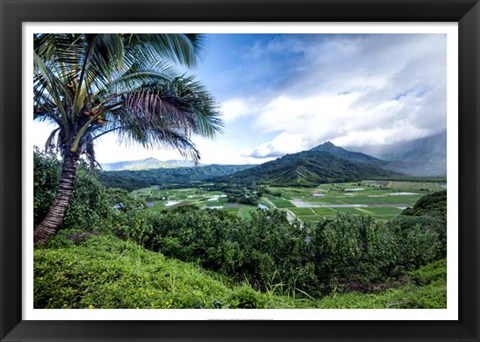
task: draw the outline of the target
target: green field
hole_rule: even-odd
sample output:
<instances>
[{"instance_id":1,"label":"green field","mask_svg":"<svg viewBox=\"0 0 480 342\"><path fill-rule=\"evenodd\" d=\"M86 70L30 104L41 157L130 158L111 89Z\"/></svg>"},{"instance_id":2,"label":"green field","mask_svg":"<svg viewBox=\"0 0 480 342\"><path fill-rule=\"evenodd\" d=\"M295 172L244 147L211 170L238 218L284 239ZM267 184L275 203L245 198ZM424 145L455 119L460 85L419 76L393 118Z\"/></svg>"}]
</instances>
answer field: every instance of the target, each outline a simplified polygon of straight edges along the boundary
<instances>
[{"instance_id":1,"label":"green field","mask_svg":"<svg viewBox=\"0 0 480 342\"><path fill-rule=\"evenodd\" d=\"M401 213L404 208L412 207L418 199L425 195L446 188L441 182L383 181L366 180L361 182L347 183L323 184L314 188L274 187L268 187L269 193L265 194L259 201L261 205L271 209L287 210L298 219L307 222L317 222L324 216L334 215L338 213L347 213L355 215L369 215L381 219L390 219ZM258 208L254 206L228 203L227 195L220 191L210 191L196 188L174 189L166 190L154 186L147 188L140 189L132 192L134 196L145 201L149 205L151 210L161 210L173 208L185 205L194 205L198 207L223 210L240 217L247 217Z\"/></svg>"},{"instance_id":2,"label":"green field","mask_svg":"<svg viewBox=\"0 0 480 342\"><path fill-rule=\"evenodd\" d=\"M325 216L332 215L336 214L336 211L334 209L328 208L314 208L312 209L316 215Z\"/></svg>"},{"instance_id":3,"label":"green field","mask_svg":"<svg viewBox=\"0 0 480 342\"><path fill-rule=\"evenodd\" d=\"M441 182L386 181L376 181L366 180L361 182L347 183L323 184L314 188L268 187L271 192L281 196L274 196L268 195L267 199L279 209L286 208L299 219L306 222L312 222L319 221L322 216L327 216L339 213L347 213L355 215L369 215L381 219L390 219L401 213L404 208L412 207L418 199L427 194L444 189L446 185Z\"/></svg>"},{"instance_id":4,"label":"green field","mask_svg":"<svg viewBox=\"0 0 480 342\"><path fill-rule=\"evenodd\" d=\"M131 193L137 198L145 201L152 211L161 210L166 210L176 208L187 205L194 205L204 209L219 209L240 217L248 217L252 211L259 209L255 206L232 203L228 203L227 195L220 191L208 191L196 188L174 189L167 190L152 186L152 187L135 190ZM269 202L260 200L259 203L269 208L273 208Z\"/></svg>"},{"instance_id":5,"label":"green field","mask_svg":"<svg viewBox=\"0 0 480 342\"><path fill-rule=\"evenodd\" d=\"M314 213L314 208L290 208L290 212L291 210L295 215L299 216L310 215L316 215L315 211Z\"/></svg>"}]
</instances>

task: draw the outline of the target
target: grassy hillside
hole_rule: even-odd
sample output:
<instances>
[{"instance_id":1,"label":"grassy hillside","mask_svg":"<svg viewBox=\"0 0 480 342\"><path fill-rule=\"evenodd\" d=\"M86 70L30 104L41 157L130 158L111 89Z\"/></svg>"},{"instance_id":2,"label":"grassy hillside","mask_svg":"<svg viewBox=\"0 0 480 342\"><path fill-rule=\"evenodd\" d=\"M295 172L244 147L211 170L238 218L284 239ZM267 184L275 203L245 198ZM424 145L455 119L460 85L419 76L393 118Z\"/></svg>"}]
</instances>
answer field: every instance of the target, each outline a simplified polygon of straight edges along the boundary
<instances>
[{"instance_id":1,"label":"grassy hillside","mask_svg":"<svg viewBox=\"0 0 480 342\"><path fill-rule=\"evenodd\" d=\"M62 240L61 246L48 248L36 249L34 255L35 260L34 305L39 308L272 308L283 308L294 307L293 301L288 298L258 293L248 286L231 286L226 279L203 270L192 264L166 258L161 254L149 251L131 242L126 242L112 236L94 236L77 245ZM57 238L53 245L61 240Z\"/></svg>"},{"instance_id":2,"label":"grassy hillside","mask_svg":"<svg viewBox=\"0 0 480 342\"><path fill-rule=\"evenodd\" d=\"M64 238L70 234L65 232L63 237L57 237L48 247L35 250L34 306L40 308L210 308L419 308L446 308L446 261L442 260L431 264L409 274L403 281L406 285L366 294L353 292L328 296L316 301L275 295L271 292L261 293L252 289L249 285L235 285L226 278L212 272L208 272L192 264L166 258L161 254L149 251L131 242L121 240L112 236L93 236L75 244Z\"/></svg>"}]
</instances>

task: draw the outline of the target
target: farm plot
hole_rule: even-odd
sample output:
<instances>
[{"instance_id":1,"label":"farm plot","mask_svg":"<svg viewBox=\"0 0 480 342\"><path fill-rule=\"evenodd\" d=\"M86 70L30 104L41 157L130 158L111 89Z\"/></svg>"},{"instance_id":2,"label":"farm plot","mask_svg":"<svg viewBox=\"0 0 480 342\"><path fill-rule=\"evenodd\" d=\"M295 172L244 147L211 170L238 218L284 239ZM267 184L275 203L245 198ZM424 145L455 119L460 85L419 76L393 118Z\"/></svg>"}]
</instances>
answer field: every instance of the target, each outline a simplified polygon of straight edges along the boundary
<instances>
[{"instance_id":1,"label":"farm plot","mask_svg":"<svg viewBox=\"0 0 480 342\"><path fill-rule=\"evenodd\" d=\"M335 215L336 213L336 211L334 209L330 208L314 208L312 209L316 215L323 216Z\"/></svg>"},{"instance_id":2,"label":"farm plot","mask_svg":"<svg viewBox=\"0 0 480 342\"><path fill-rule=\"evenodd\" d=\"M289 210L295 214L296 216L311 215L316 215L315 211L314 213L314 208L290 208Z\"/></svg>"},{"instance_id":3,"label":"farm plot","mask_svg":"<svg viewBox=\"0 0 480 342\"><path fill-rule=\"evenodd\" d=\"M148 207L148 210L155 211L167 210L189 205L193 205L203 209L212 209L223 210L232 215L243 217L249 217L254 210L259 210L257 206L246 205L235 203L229 203L226 194L220 191L209 191L193 188L161 190L154 186L133 191L132 194L137 198L145 201ZM267 209L273 208L269 201L261 200L258 202Z\"/></svg>"},{"instance_id":4,"label":"farm plot","mask_svg":"<svg viewBox=\"0 0 480 342\"><path fill-rule=\"evenodd\" d=\"M369 207L367 208L363 208L364 211L367 212L371 213L373 215L397 215L401 213L402 211L403 210L397 207Z\"/></svg>"},{"instance_id":5,"label":"farm plot","mask_svg":"<svg viewBox=\"0 0 480 342\"><path fill-rule=\"evenodd\" d=\"M294 205L288 200L287 199L273 196L267 196L267 199L277 208L287 208L294 207Z\"/></svg>"},{"instance_id":6,"label":"farm plot","mask_svg":"<svg viewBox=\"0 0 480 342\"><path fill-rule=\"evenodd\" d=\"M400 214L403 209L413 206L417 200L426 194L445 188L445 184L432 182L386 181L361 181L363 182L349 183L323 184L315 188L272 187L268 189L273 193L280 194L280 197L272 196L267 197L279 208L286 208L301 220L311 222L317 220L322 216L332 215L341 212L357 215L370 215L380 219L392 218Z\"/></svg>"},{"instance_id":7,"label":"farm plot","mask_svg":"<svg viewBox=\"0 0 480 342\"><path fill-rule=\"evenodd\" d=\"M297 216L301 221L306 222L319 222L321 218L321 216L315 215L303 215L301 216Z\"/></svg>"},{"instance_id":8,"label":"farm plot","mask_svg":"<svg viewBox=\"0 0 480 342\"><path fill-rule=\"evenodd\" d=\"M365 216L365 212L360 210L359 209L361 208L356 208L349 207L345 208L335 208L335 210L339 213L346 213L354 215L359 215L364 214Z\"/></svg>"}]
</instances>

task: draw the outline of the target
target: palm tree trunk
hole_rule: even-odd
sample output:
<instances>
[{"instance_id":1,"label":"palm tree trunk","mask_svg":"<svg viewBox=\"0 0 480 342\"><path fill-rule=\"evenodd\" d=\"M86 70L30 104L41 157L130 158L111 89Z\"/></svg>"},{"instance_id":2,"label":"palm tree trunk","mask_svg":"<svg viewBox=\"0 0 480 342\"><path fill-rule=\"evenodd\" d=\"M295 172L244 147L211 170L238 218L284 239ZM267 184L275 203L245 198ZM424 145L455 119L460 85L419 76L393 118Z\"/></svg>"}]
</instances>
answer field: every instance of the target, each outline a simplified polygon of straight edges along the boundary
<instances>
[{"instance_id":1,"label":"palm tree trunk","mask_svg":"<svg viewBox=\"0 0 480 342\"><path fill-rule=\"evenodd\" d=\"M42 244L49 240L52 236L56 234L62 222L69 205L70 200L74 193L76 172L79 156L77 153L68 152L64 157L61 175L56 197L48 213L41 223L34 229L34 242L37 244Z\"/></svg>"}]
</instances>

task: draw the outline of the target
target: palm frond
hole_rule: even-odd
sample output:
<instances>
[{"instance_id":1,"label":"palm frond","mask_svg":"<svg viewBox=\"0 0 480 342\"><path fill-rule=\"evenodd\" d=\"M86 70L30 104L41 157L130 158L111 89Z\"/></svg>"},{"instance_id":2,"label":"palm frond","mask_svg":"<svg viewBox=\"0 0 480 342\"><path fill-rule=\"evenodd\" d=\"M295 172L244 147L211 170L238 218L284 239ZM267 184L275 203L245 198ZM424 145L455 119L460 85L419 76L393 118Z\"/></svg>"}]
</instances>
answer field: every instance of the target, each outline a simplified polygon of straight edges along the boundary
<instances>
[{"instance_id":1,"label":"palm frond","mask_svg":"<svg viewBox=\"0 0 480 342\"><path fill-rule=\"evenodd\" d=\"M131 35L127 35L125 41L128 48L127 51L134 57L142 56L147 60L167 59L175 63L184 65L190 67L196 65L199 54L201 54L202 48L201 39L195 35L175 34L133 34Z\"/></svg>"},{"instance_id":2,"label":"palm frond","mask_svg":"<svg viewBox=\"0 0 480 342\"><path fill-rule=\"evenodd\" d=\"M55 144L53 142L56 136L60 129L60 127L55 129L50 133L50 134L46 141L45 146L45 152L47 153L51 152L55 148Z\"/></svg>"},{"instance_id":3,"label":"palm frond","mask_svg":"<svg viewBox=\"0 0 480 342\"><path fill-rule=\"evenodd\" d=\"M201 84L191 77L175 76L171 63L193 66L204 49L202 36L193 34L38 34L34 36L35 54L34 97L34 118L56 121L61 128L47 140L47 145L51 145L55 135L63 151L85 153L93 166L94 160L93 140L104 134L115 131L123 140L131 139L145 146L159 145L174 148L197 161L201 156L189 137L196 133L210 138L223 130L216 103Z\"/></svg>"},{"instance_id":4,"label":"palm frond","mask_svg":"<svg viewBox=\"0 0 480 342\"><path fill-rule=\"evenodd\" d=\"M67 129L69 125L68 118L64 104L62 100L62 93L66 92L65 86L51 70L47 66L37 54L34 54L35 65L38 71L38 74L42 76L45 80L45 85L44 89L48 94L54 104L61 114L62 119L62 123L65 129Z\"/></svg>"}]
</instances>

